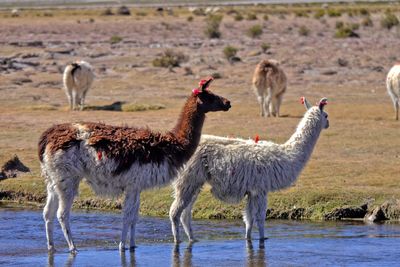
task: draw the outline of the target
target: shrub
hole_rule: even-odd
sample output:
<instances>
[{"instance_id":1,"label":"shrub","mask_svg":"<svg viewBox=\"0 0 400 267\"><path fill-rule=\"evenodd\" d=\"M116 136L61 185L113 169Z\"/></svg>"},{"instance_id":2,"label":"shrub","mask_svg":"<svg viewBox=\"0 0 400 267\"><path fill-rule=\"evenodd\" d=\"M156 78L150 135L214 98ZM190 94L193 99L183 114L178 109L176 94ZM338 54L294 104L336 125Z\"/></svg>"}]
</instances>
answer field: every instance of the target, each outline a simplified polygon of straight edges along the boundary
<instances>
[{"instance_id":1,"label":"shrub","mask_svg":"<svg viewBox=\"0 0 400 267\"><path fill-rule=\"evenodd\" d=\"M114 15L111 9L109 8L107 8L101 12L101 15L107 16L112 15Z\"/></svg>"},{"instance_id":2,"label":"shrub","mask_svg":"<svg viewBox=\"0 0 400 267\"><path fill-rule=\"evenodd\" d=\"M335 33L335 37L338 38L343 38L354 37L358 38L359 36L351 27L351 25L346 25L342 27L337 29Z\"/></svg>"},{"instance_id":3,"label":"shrub","mask_svg":"<svg viewBox=\"0 0 400 267\"><path fill-rule=\"evenodd\" d=\"M369 11L365 8L361 8L359 11L361 15L365 16L369 16L370 15Z\"/></svg>"},{"instance_id":4,"label":"shrub","mask_svg":"<svg viewBox=\"0 0 400 267\"><path fill-rule=\"evenodd\" d=\"M140 11L136 12L137 17L138 16L143 16L141 17L147 16L147 12L143 11Z\"/></svg>"},{"instance_id":5,"label":"shrub","mask_svg":"<svg viewBox=\"0 0 400 267\"><path fill-rule=\"evenodd\" d=\"M343 28L344 24L342 21L336 21L335 26L336 30L337 29Z\"/></svg>"},{"instance_id":6,"label":"shrub","mask_svg":"<svg viewBox=\"0 0 400 267\"><path fill-rule=\"evenodd\" d=\"M120 42L124 39L122 37L115 35L110 38L110 42L111 44L115 44Z\"/></svg>"},{"instance_id":7,"label":"shrub","mask_svg":"<svg viewBox=\"0 0 400 267\"><path fill-rule=\"evenodd\" d=\"M205 34L210 38L220 38L221 34L220 30L219 32L219 27L221 22L223 18L223 16L221 15L212 14L207 17L206 22L207 26L206 27Z\"/></svg>"},{"instance_id":8,"label":"shrub","mask_svg":"<svg viewBox=\"0 0 400 267\"><path fill-rule=\"evenodd\" d=\"M308 36L310 32L310 31L306 26L302 25L299 29L299 34L302 36Z\"/></svg>"},{"instance_id":9,"label":"shrub","mask_svg":"<svg viewBox=\"0 0 400 267\"><path fill-rule=\"evenodd\" d=\"M327 15L330 17L340 17L342 15L340 11L335 9L328 9L327 11Z\"/></svg>"},{"instance_id":10,"label":"shrub","mask_svg":"<svg viewBox=\"0 0 400 267\"><path fill-rule=\"evenodd\" d=\"M181 52L175 52L171 49L166 49L161 56L153 60L153 66L158 67L172 68L173 67L179 67L181 63L188 61L188 57Z\"/></svg>"},{"instance_id":11,"label":"shrub","mask_svg":"<svg viewBox=\"0 0 400 267\"><path fill-rule=\"evenodd\" d=\"M228 45L229 46L226 46L223 50L224 55L226 59L230 61L232 58L236 56L238 49L232 46Z\"/></svg>"},{"instance_id":12,"label":"shrub","mask_svg":"<svg viewBox=\"0 0 400 267\"><path fill-rule=\"evenodd\" d=\"M264 43L262 43L261 46L262 52L265 53L271 48L270 44Z\"/></svg>"},{"instance_id":13,"label":"shrub","mask_svg":"<svg viewBox=\"0 0 400 267\"><path fill-rule=\"evenodd\" d=\"M249 20L257 20L257 16L255 14L251 13L248 14L246 19Z\"/></svg>"},{"instance_id":14,"label":"shrub","mask_svg":"<svg viewBox=\"0 0 400 267\"><path fill-rule=\"evenodd\" d=\"M235 15L234 18L235 21L242 21L243 20L243 16L239 13Z\"/></svg>"},{"instance_id":15,"label":"shrub","mask_svg":"<svg viewBox=\"0 0 400 267\"><path fill-rule=\"evenodd\" d=\"M194 16L188 16L187 19L188 22L192 22L194 18L192 17Z\"/></svg>"},{"instance_id":16,"label":"shrub","mask_svg":"<svg viewBox=\"0 0 400 267\"><path fill-rule=\"evenodd\" d=\"M269 19L269 18L268 14L264 14L263 19L264 21L268 21Z\"/></svg>"},{"instance_id":17,"label":"shrub","mask_svg":"<svg viewBox=\"0 0 400 267\"><path fill-rule=\"evenodd\" d=\"M260 25L255 25L251 27L247 30L247 35L252 38L256 38L260 36L263 32L262 30L262 26Z\"/></svg>"},{"instance_id":18,"label":"shrub","mask_svg":"<svg viewBox=\"0 0 400 267\"><path fill-rule=\"evenodd\" d=\"M350 26L350 27L354 32L354 30L358 30L360 25L357 23L352 23Z\"/></svg>"},{"instance_id":19,"label":"shrub","mask_svg":"<svg viewBox=\"0 0 400 267\"><path fill-rule=\"evenodd\" d=\"M367 17L366 17L362 20L361 25L365 27L371 27L373 26L373 22L369 16Z\"/></svg>"},{"instance_id":20,"label":"shrub","mask_svg":"<svg viewBox=\"0 0 400 267\"><path fill-rule=\"evenodd\" d=\"M295 16L298 17L308 17L308 15L306 11L305 11L297 10L299 11L295 11Z\"/></svg>"},{"instance_id":21,"label":"shrub","mask_svg":"<svg viewBox=\"0 0 400 267\"><path fill-rule=\"evenodd\" d=\"M393 14L390 12L386 12L384 16L384 17L381 18L381 25L383 28L390 29L395 26L399 25L399 21L397 17Z\"/></svg>"},{"instance_id":22,"label":"shrub","mask_svg":"<svg viewBox=\"0 0 400 267\"><path fill-rule=\"evenodd\" d=\"M128 16L132 14L131 13L128 7L124 6L120 6L117 11L117 14L120 15L124 15Z\"/></svg>"},{"instance_id":23,"label":"shrub","mask_svg":"<svg viewBox=\"0 0 400 267\"><path fill-rule=\"evenodd\" d=\"M325 11L322 9L317 10L314 14L314 18L316 19L320 19L321 18L325 15Z\"/></svg>"}]
</instances>

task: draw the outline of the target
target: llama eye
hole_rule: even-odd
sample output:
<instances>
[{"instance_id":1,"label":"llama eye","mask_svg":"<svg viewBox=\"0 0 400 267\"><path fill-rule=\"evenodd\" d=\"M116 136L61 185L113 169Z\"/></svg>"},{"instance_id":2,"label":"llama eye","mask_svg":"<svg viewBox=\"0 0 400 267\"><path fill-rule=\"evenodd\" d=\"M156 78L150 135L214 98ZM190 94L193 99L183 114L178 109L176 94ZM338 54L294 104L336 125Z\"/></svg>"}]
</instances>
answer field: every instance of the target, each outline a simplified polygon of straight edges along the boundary
<instances>
[{"instance_id":1,"label":"llama eye","mask_svg":"<svg viewBox=\"0 0 400 267\"><path fill-rule=\"evenodd\" d=\"M324 118L328 118L328 115L327 114L323 115L326 117Z\"/></svg>"}]
</instances>

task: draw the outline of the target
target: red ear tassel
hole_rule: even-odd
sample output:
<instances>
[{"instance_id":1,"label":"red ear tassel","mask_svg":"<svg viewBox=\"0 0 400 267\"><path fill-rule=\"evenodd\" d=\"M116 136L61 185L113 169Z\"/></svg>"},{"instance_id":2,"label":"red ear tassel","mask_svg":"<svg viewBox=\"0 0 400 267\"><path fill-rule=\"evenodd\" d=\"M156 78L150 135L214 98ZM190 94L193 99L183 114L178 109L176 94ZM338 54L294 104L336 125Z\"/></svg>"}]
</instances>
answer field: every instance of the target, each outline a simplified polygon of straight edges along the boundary
<instances>
[{"instance_id":1,"label":"red ear tassel","mask_svg":"<svg viewBox=\"0 0 400 267\"><path fill-rule=\"evenodd\" d=\"M101 160L102 158L102 153L103 152L99 151L97 153L98 160Z\"/></svg>"},{"instance_id":2,"label":"red ear tassel","mask_svg":"<svg viewBox=\"0 0 400 267\"><path fill-rule=\"evenodd\" d=\"M198 88L194 88L192 91L192 93L196 96L201 93L201 90Z\"/></svg>"},{"instance_id":3,"label":"red ear tassel","mask_svg":"<svg viewBox=\"0 0 400 267\"><path fill-rule=\"evenodd\" d=\"M305 101L305 97L304 96L300 98L301 105L302 103L304 106Z\"/></svg>"},{"instance_id":4,"label":"red ear tassel","mask_svg":"<svg viewBox=\"0 0 400 267\"><path fill-rule=\"evenodd\" d=\"M259 141L259 135L256 135L254 138L255 143L258 143Z\"/></svg>"}]
</instances>

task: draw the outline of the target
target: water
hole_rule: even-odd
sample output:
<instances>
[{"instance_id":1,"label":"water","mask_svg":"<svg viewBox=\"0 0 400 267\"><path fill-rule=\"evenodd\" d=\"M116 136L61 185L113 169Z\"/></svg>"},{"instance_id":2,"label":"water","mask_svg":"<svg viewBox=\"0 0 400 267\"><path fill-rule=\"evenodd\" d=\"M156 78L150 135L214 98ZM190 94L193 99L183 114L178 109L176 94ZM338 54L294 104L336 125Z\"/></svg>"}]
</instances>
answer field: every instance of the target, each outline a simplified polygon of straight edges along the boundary
<instances>
[{"instance_id":1,"label":"water","mask_svg":"<svg viewBox=\"0 0 400 267\"><path fill-rule=\"evenodd\" d=\"M140 217L137 229L137 249L134 253L127 252L120 255L117 249L121 222L121 216L117 213L90 212L74 211L72 215L72 229L79 252L75 257L70 255L58 224L55 225L55 242L58 253L49 257L46 250L45 230L40 210L31 210L0 207L0 266L145 266L296 266L324 265L355 266L400 266L400 224L374 224L366 225L360 222L323 222L267 221L266 232L269 238L262 245L256 239L250 244L243 240L244 228L241 221L194 221L194 231L199 241L190 246L186 241L178 247L173 246L169 220L162 218ZM257 237L257 231L252 234Z\"/></svg>"}]
</instances>

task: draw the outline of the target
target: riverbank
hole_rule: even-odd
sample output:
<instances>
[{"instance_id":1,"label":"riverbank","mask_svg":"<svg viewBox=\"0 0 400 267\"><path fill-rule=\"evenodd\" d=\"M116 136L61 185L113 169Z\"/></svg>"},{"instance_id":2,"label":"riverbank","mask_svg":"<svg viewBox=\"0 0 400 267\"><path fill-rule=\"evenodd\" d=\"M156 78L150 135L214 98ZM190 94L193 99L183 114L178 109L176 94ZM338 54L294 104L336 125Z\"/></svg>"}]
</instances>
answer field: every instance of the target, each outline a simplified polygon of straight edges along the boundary
<instances>
[{"instance_id":1,"label":"riverbank","mask_svg":"<svg viewBox=\"0 0 400 267\"><path fill-rule=\"evenodd\" d=\"M304 107L299 104L299 98L305 94L313 104L325 95L330 101L326 109L329 114L330 128L322 132L312 157L296 183L286 190L269 194L270 218L300 218L323 219L327 217L342 217L337 208L352 207L362 213L364 204L369 204L368 211L388 200L400 198L400 152L399 123L394 120L393 107L385 88L386 72L398 60L398 26L388 29L382 27L381 22L388 8L399 17L400 5L394 3L364 4L320 5L225 7L215 11L221 17L220 38L210 39L205 33L208 19L204 10L191 11L186 8L175 8L171 10L133 9L130 16L117 15L114 7L110 15L104 15L104 8L85 10L23 10L15 17L8 11L0 12L0 67L0 163L5 162L16 154L32 172L0 182L1 201L10 200L22 204L30 202L43 204L45 197L45 186L40 171L37 155L37 144L40 134L53 124L80 121L94 121L117 125L147 126L160 131L171 129L177 119L184 100L201 78L212 75L217 77L211 90L230 99L233 107L228 113L209 114L202 133L249 138L259 135L261 139L282 143L290 137L304 113ZM256 98L251 88L251 78L255 65L263 58L278 58L288 77L288 89L281 108L282 118L261 118ZM67 101L62 89L62 70L67 63L79 59L85 59L95 67L96 79L87 97L87 104L98 108L81 112L67 112ZM223 204L211 197L209 188L205 188L194 208L194 218L240 218L244 203L237 206ZM142 193L141 215L167 216L171 198L171 188L166 188ZM121 201L96 198L86 185L82 185L75 207L95 209L119 209ZM167 49L177 55L183 55L178 67L161 67L154 63L165 55ZM342 24L351 27L359 37L337 38L336 33ZM228 60L224 51L229 46L236 49L236 56L241 60L234 63ZM105 109L120 101L135 108L127 110L121 108ZM164 107L155 111L151 106Z\"/></svg>"}]
</instances>

